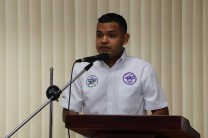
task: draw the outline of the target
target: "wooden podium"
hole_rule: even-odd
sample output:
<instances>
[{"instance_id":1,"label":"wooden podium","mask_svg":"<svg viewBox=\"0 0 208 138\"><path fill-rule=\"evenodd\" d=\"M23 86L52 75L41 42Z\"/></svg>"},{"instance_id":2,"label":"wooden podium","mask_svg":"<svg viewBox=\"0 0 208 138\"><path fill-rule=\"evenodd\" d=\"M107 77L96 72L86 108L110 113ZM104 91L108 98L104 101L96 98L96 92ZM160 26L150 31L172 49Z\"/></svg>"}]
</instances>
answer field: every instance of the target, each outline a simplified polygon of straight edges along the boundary
<instances>
[{"instance_id":1,"label":"wooden podium","mask_svg":"<svg viewBox=\"0 0 208 138\"><path fill-rule=\"evenodd\" d=\"M68 115L66 118L66 122L65 127L71 130L87 137L98 138L200 138L200 134L190 126L189 121L185 118L181 116L135 116L115 115Z\"/></svg>"}]
</instances>

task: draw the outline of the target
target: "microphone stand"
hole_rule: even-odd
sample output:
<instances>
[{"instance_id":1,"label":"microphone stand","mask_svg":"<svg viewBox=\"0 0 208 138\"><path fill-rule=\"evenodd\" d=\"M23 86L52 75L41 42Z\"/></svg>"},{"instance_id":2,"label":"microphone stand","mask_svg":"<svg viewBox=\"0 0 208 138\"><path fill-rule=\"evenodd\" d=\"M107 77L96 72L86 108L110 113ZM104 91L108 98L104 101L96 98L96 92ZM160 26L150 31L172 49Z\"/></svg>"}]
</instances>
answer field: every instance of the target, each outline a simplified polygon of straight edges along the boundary
<instances>
[{"instance_id":1,"label":"microphone stand","mask_svg":"<svg viewBox=\"0 0 208 138\"><path fill-rule=\"evenodd\" d=\"M53 130L53 102L50 102L50 106L49 119L49 138L52 138L53 132L52 128ZM52 66L50 69L50 86L54 85L53 84L53 72L54 68Z\"/></svg>"},{"instance_id":2,"label":"microphone stand","mask_svg":"<svg viewBox=\"0 0 208 138\"><path fill-rule=\"evenodd\" d=\"M92 62L89 64L78 74L70 81L64 86L60 89L56 86L55 85L49 86L46 92L46 93L48 100L34 112L26 119L20 124L12 131L7 135L6 134L5 138L9 138L23 126L29 121L38 113L45 107L50 103L55 100L58 100L59 97L62 92L70 85L78 78L86 71L87 71L93 66L93 62Z\"/></svg>"}]
</instances>

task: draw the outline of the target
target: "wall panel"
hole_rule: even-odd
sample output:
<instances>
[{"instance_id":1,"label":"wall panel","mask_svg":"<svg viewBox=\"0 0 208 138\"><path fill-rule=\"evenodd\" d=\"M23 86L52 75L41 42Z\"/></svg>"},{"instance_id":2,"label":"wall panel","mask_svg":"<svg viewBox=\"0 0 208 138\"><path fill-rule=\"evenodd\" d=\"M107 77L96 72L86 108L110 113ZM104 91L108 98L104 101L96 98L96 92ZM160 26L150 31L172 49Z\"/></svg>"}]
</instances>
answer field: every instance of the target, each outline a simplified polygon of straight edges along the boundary
<instances>
[{"instance_id":1,"label":"wall panel","mask_svg":"<svg viewBox=\"0 0 208 138\"><path fill-rule=\"evenodd\" d=\"M25 0L19 0L18 3L18 29L18 62L18 73L17 71L18 77L18 84L19 86L17 92L18 90L18 101L19 99L18 107L19 105L18 114L18 123L19 123L27 117L30 112L30 104L24 104L26 103L30 103L30 92L29 94L30 88L30 67L29 69L30 61L30 41L29 18L29 1ZM23 127L19 134L19 137L29 137L30 135L29 131L30 129L30 123L29 123L24 127Z\"/></svg>"},{"instance_id":2,"label":"wall panel","mask_svg":"<svg viewBox=\"0 0 208 138\"><path fill-rule=\"evenodd\" d=\"M6 119L6 124L5 128L7 133L13 129L15 127L16 127L19 122L19 104L18 106L19 101L18 96L19 98L18 88L19 90L18 68L19 70L18 51L18 29L18 6L18 2L16 1L5 1L5 18L6 26L5 25L6 32L6 60L6 72L4 72L6 75L6 80L5 78L6 84L6 92L5 90L6 96L6 110L5 114L6 116L5 121ZM16 136L18 135L17 133Z\"/></svg>"},{"instance_id":3,"label":"wall panel","mask_svg":"<svg viewBox=\"0 0 208 138\"><path fill-rule=\"evenodd\" d=\"M198 114L201 112L203 112L203 103L203 83L201 83L201 81L203 78L203 67L202 69L203 63L203 21L203 0L198 0L200 1L193 1L193 59L192 57L193 63L193 124L197 130L202 130L203 128L203 121L202 123L203 114Z\"/></svg>"},{"instance_id":4,"label":"wall panel","mask_svg":"<svg viewBox=\"0 0 208 138\"><path fill-rule=\"evenodd\" d=\"M182 1L180 0L175 0L173 1L172 2L172 114L174 114L178 115L182 114L182 106L181 108L182 102L182 59L182 18ZM176 101L178 102L175 102Z\"/></svg>"},{"instance_id":5,"label":"wall panel","mask_svg":"<svg viewBox=\"0 0 208 138\"><path fill-rule=\"evenodd\" d=\"M130 3L130 19L128 27L128 31L131 35L130 34L130 39L128 43L129 43L130 51L131 55L139 58L140 56L141 58L141 0L131 0ZM130 40L135 40L133 41Z\"/></svg>"},{"instance_id":6,"label":"wall panel","mask_svg":"<svg viewBox=\"0 0 208 138\"><path fill-rule=\"evenodd\" d=\"M163 87L164 91L166 92L167 98L169 102L170 109L171 111L172 105L172 100L171 96L172 90L172 54L171 50L172 52L172 15L171 10L172 12L172 4L170 0L162 0L161 7L161 72L162 72L161 76L161 80ZM153 50L152 52L154 52Z\"/></svg>"},{"instance_id":7,"label":"wall panel","mask_svg":"<svg viewBox=\"0 0 208 138\"><path fill-rule=\"evenodd\" d=\"M5 13L5 1L0 1L0 9L2 9L0 13L0 95L1 99L0 102L0 108L2 113L0 113L0 136L6 135L6 116L6 30Z\"/></svg>"},{"instance_id":8,"label":"wall panel","mask_svg":"<svg viewBox=\"0 0 208 138\"><path fill-rule=\"evenodd\" d=\"M208 53L207 55L208 51L208 13L207 15L208 11L208 0L203 0L203 54L202 52L203 56L203 80L200 81L203 83L203 129L200 131L204 130L203 133L204 131L203 135L205 137L203 138L208 137L208 105L207 107L208 103L208 84L207 86L208 82Z\"/></svg>"},{"instance_id":9,"label":"wall panel","mask_svg":"<svg viewBox=\"0 0 208 138\"><path fill-rule=\"evenodd\" d=\"M188 118L189 118L192 123L193 123L193 114L189 114L192 113L193 113L193 102L190 101L193 101L193 59L192 61L193 53L193 29L193 1L188 0L184 0L182 4L182 89L183 87L182 91L183 95L182 94L182 99L183 115Z\"/></svg>"}]
</instances>

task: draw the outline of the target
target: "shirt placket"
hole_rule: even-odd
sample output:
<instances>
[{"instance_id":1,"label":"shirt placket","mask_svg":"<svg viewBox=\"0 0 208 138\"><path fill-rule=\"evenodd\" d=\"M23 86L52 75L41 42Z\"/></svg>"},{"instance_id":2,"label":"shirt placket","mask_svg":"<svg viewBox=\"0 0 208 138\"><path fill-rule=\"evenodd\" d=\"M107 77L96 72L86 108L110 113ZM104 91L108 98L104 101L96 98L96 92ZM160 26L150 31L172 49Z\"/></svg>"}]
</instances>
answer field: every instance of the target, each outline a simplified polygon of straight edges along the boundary
<instances>
[{"instance_id":1,"label":"shirt placket","mask_svg":"<svg viewBox=\"0 0 208 138\"><path fill-rule=\"evenodd\" d=\"M112 80L113 82L113 75L114 77L113 72L110 71L108 75L107 84L107 114L112 114L113 110L112 112L113 108L112 105L113 107L113 85Z\"/></svg>"}]
</instances>

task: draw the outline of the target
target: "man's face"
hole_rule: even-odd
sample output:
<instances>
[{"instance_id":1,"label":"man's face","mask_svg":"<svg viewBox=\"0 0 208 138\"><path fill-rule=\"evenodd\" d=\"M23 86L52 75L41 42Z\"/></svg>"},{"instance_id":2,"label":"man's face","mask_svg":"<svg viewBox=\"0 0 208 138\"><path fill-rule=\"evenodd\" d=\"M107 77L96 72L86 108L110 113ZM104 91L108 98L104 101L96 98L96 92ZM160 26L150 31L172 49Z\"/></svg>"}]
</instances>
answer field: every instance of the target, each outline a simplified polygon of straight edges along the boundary
<instances>
[{"instance_id":1,"label":"man's face","mask_svg":"<svg viewBox=\"0 0 208 138\"><path fill-rule=\"evenodd\" d=\"M110 55L110 59L113 60L117 60L121 56L123 49L123 44L124 46L127 42L129 37L127 33L125 35L119 27L119 24L114 22L110 22L108 23L99 23L97 24L96 39L96 48L99 54L102 53L107 53Z\"/></svg>"}]
</instances>

